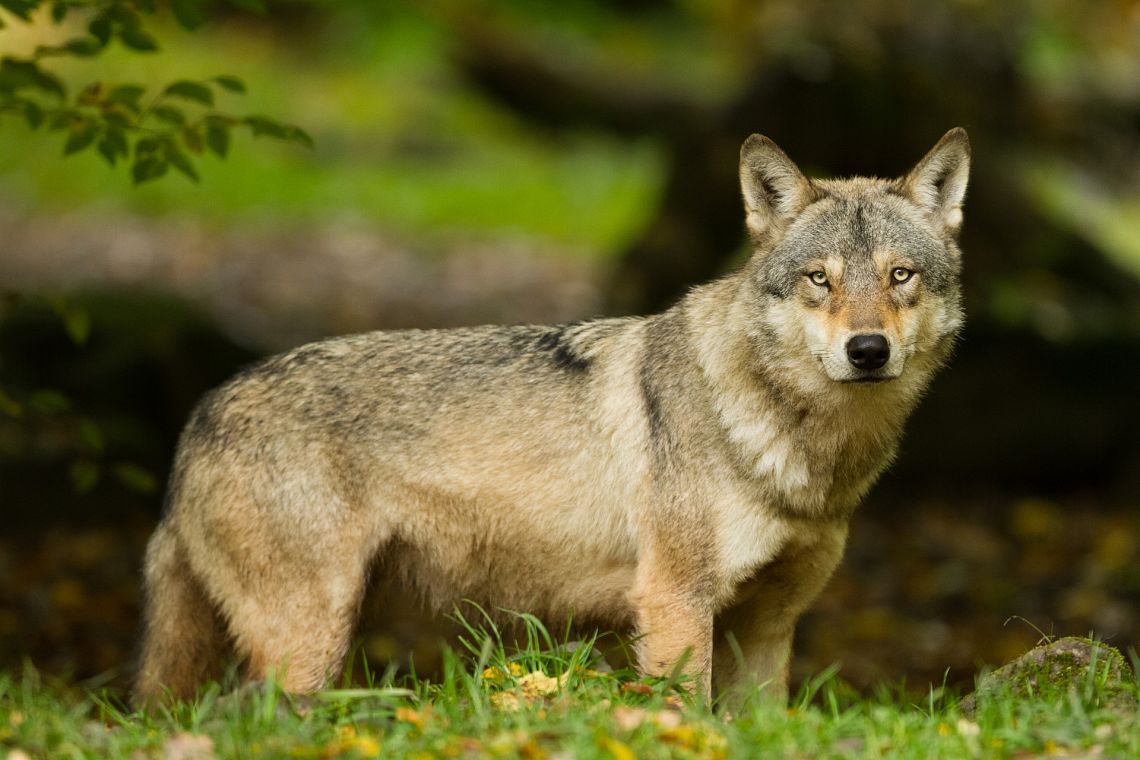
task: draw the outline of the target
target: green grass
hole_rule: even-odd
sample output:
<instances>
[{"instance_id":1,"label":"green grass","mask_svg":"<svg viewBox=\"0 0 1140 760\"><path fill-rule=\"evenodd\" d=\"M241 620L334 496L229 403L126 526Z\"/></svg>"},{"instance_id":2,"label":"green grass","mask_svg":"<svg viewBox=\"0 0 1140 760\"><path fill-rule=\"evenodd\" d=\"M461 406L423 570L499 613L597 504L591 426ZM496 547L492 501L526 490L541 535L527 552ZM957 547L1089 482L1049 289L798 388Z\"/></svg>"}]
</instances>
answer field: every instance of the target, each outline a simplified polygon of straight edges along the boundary
<instances>
[{"instance_id":1,"label":"green grass","mask_svg":"<svg viewBox=\"0 0 1140 760\"><path fill-rule=\"evenodd\" d=\"M729 718L698 704L670 679L638 680L629 672L598 673L590 660L592 640L572 649L531 618L524 618L522 647L509 646L493 626L469 625L463 654L448 652L440 680L363 672L365 687L333 689L305 698L289 697L272 684L227 691L213 685L197 700L147 714L132 713L123 706L121 693L88 690L45 681L29 668L20 679L0 675L0 752L11 758L339 758L524 757L602 758L889 757L993 757L1079 754L1133 757L1140 755L1140 722L1134 710L1111 710L1094 675L1076 688L1023 700L997 696L983 700L974 716L961 715L954 697L936 688L918 703L885 689L871 698L860 697L829 672L807 682L787 707L760 700Z\"/></svg>"}]
</instances>

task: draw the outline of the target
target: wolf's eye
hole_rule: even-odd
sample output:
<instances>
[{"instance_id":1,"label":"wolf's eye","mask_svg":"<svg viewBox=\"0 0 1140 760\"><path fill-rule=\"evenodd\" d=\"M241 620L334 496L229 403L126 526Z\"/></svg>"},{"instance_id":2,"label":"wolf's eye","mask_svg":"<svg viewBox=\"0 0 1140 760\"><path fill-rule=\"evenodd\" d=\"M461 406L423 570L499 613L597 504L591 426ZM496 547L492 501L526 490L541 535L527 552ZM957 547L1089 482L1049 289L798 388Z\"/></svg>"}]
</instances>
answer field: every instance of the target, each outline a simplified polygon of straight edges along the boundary
<instances>
[{"instance_id":1,"label":"wolf's eye","mask_svg":"<svg viewBox=\"0 0 1140 760\"><path fill-rule=\"evenodd\" d=\"M897 267L892 269L891 275L892 279L895 283L904 283L911 279L913 273L911 270L901 267Z\"/></svg>"},{"instance_id":2,"label":"wolf's eye","mask_svg":"<svg viewBox=\"0 0 1140 760\"><path fill-rule=\"evenodd\" d=\"M825 272L816 270L808 274L808 277L812 283L818 286L826 286L828 283L828 279Z\"/></svg>"}]
</instances>

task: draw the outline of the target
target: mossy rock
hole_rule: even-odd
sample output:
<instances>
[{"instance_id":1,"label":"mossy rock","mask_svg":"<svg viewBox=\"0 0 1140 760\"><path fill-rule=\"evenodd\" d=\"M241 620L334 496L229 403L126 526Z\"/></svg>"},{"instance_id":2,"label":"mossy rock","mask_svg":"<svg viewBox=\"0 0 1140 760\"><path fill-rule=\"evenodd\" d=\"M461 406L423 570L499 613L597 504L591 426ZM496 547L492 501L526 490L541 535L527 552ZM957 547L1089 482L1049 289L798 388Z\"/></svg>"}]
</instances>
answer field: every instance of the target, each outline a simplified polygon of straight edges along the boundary
<instances>
[{"instance_id":1,"label":"mossy rock","mask_svg":"<svg viewBox=\"0 0 1140 760\"><path fill-rule=\"evenodd\" d=\"M984 675L978 680L976 690L959 704L961 713L972 715L977 709L978 701L996 698L1050 700L1067 697L1074 692L1088 702L1104 708L1135 711L1138 707L1135 677L1121 653L1111 646L1086 638L1066 637L1035 648L998 669Z\"/></svg>"}]
</instances>

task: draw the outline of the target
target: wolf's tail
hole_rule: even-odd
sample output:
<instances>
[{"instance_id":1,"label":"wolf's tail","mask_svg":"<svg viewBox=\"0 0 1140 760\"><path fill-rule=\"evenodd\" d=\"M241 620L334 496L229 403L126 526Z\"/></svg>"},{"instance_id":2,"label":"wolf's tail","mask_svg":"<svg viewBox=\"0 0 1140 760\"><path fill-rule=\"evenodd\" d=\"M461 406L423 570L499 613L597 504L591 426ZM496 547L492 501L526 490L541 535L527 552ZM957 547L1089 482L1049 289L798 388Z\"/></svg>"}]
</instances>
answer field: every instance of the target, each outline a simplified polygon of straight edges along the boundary
<instances>
[{"instance_id":1,"label":"wolf's tail","mask_svg":"<svg viewBox=\"0 0 1140 760\"><path fill-rule=\"evenodd\" d=\"M198 687L208 680L219 678L226 646L225 631L216 608L191 570L178 537L166 523L159 525L149 542L145 562L145 610L144 629L134 696L137 705L143 706L172 698L183 699L193 697Z\"/></svg>"}]
</instances>

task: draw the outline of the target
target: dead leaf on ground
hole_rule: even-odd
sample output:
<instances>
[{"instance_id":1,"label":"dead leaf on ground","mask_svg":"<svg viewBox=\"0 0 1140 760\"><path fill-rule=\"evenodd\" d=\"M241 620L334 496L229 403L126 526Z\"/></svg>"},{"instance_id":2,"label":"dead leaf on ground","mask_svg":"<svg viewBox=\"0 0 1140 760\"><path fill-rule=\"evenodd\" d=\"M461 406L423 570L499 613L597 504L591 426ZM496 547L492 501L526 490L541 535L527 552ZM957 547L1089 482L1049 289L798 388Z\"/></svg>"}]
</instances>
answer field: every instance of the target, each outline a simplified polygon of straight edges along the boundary
<instances>
[{"instance_id":1,"label":"dead leaf on ground","mask_svg":"<svg viewBox=\"0 0 1140 760\"><path fill-rule=\"evenodd\" d=\"M176 735L166 741L163 747L163 760L215 760L214 743L210 736L192 734L184 732Z\"/></svg>"}]
</instances>

